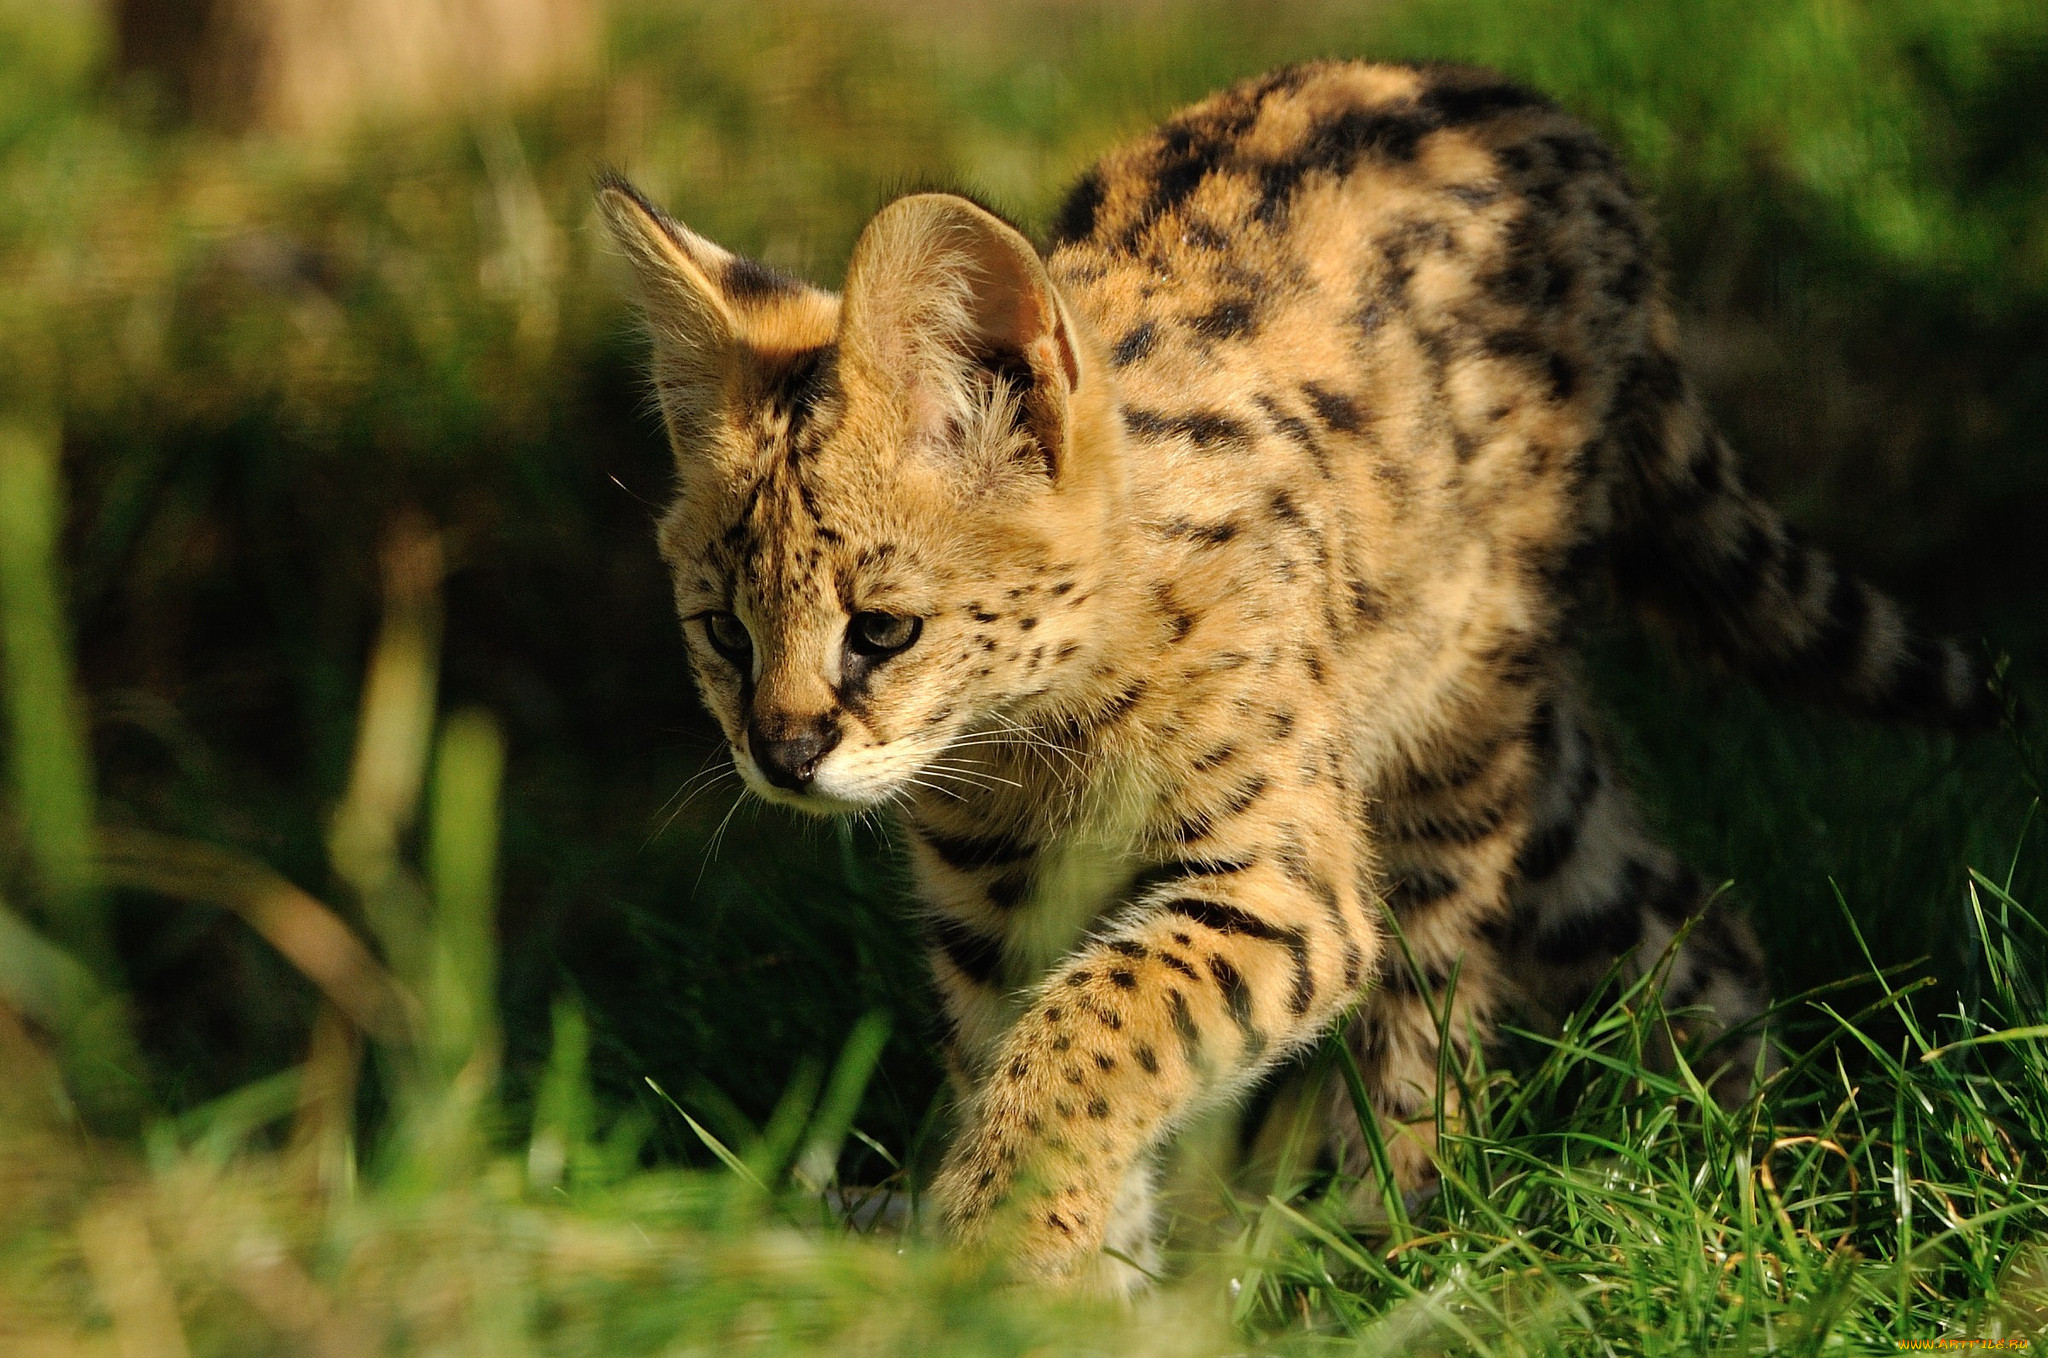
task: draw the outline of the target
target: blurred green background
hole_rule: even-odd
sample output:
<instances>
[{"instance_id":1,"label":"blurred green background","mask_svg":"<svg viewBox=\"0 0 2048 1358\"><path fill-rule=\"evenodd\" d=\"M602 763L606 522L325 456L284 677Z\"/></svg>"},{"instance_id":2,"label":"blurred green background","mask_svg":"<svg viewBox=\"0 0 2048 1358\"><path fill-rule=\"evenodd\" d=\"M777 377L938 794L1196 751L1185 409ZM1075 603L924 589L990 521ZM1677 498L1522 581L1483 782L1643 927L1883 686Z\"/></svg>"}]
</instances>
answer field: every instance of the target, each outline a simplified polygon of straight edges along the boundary
<instances>
[{"instance_id":1,"label":"blurred green background","mask_svg":"<svg viewBox=\"0 0 2048 1358\"><path fill-rule=\"evenodd\" d=\"M2048 7L2035 0L1662 0L1376 0L1372 3L656 3L532 0L531 32L488 49L392 30L409 62L332 61L333 32L249 28L257 0L160 4L9 0L0 9L0 410L62 436L64 587L102 820L241 849L326 900L347 902L327 853L379 609L381 548L399 524L430 524L446 553L441 699L495 714L506 743L497 983L512 1104L531 1099L559 996L579 998L592 1026L591 1070L611 1107L649 1099L648 1075L729 1136L764 1117L801 1058L836 1053L853 1019L879 1008L896 1022L858 1125L891 1148L911 1146L936 1090L925 985L888 845L680 788L723 755L692 697L649 525L669 477L620 271L594 230L588 189L598 168L620 167L689 224L734 248L832 284L866 215L909 185L963 184L1040 225L1070 178L1112 142L1234 78L1314 55L1437 56L1492 64L1544 87L1619 143L1663 218L1695 363L1759 485L1798 523L1946 628L2012 656L2016 687L2041 695L2048 631ZM1671 839L1756 906L1782 992L1859 969L1837 888L1885 963L1927 955L1950 987L1972 985L1960 895L1966 864L2004 874L2034 793L2023 752L1995 737L1962 744L1774 706L1691 673L1595 611L1590 647L1647 800ZM313 986L230 914L155 894L116 898L113 941L161 1104L185 1108L298 1061L316 1005ZM35 901L24 854L0 853L0 896ZM2040 899L2039 854L2022 858L2020 900ZM653 1153L703 1155L668 1132Z\"/></svg>"}]
</instances>

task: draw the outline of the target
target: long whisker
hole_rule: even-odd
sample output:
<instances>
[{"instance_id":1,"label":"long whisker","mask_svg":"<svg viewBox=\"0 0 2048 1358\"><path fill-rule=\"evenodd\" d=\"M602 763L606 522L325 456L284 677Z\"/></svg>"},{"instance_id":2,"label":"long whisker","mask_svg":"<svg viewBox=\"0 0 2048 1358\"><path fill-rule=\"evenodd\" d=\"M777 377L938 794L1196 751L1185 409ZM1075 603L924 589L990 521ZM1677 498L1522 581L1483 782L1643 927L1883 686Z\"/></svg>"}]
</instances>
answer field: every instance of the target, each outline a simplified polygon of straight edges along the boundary
<instances>
[{"instance_id":1,"label":"long whisker","mask_svg":"<svg viewBox=\"0 0 2048 1358\"><path fill-rule=\"evenodd\" d=\"M967 782L987 793L993 793L997 787L1013 787L1021 790L1024 784L997 774L993 774L984 768L964 768L959 764L947 764L942 760L933 760L919 771L951 779L955 782Z\"/></svg>"},{"instance_id":2,"label":"long whisker","mask_svg":"<svg viewBox=\"0 0 2048 1358\"><path fill-rule=\"evenodd\" d=\"M695 776L689 781L698 785L692 789L686 782L687 793L661 821L643 845L643 850L664 835L696 799L705 792L719 785L725 777L738 778L737 770L728 765Z\"/></svg>"},{"instance_id":3,"label":"long whisker","mask_svg":"<svg viewBox=\"0 0 2048 1358\"><path fill-rule=\"evenodd\" d=\"M916 786L923 787L958 801L965 801L964 795L940 784L929 782L914 774L906 777L903 781L904 786Z\"/></svg>"},{"instance_id":4,"label":"long whisker","mask_svg":"<svg viewBox=\"0 0 2048 1358\"><path fill-rule=\"evenodd\" d=\"M1045 752L1060 759L1071 773L1079 775L1086 771L1073 752L1035 731L999 714L990 714L990 720L1001 723L1001 729L972 731L948 744L947 750L961 750L980 747L1006 747Z\"/></svg>"},{"instance_id":5,"label":"long whisker","mask_svg":"<svg viewBox=\"0 0 2048 1358\"><path fill-rule=\"evenodd\" d=\"M984 738L958 741L944 746L933 752L930 758L936 760L965 751L986 748L1015 749L1029 749L1018 742L1003 738ZM972 756L976 764L986 763L986 756Z\"/></svg>"},{"instance_id":6,"label":"long whisker","mask_svg":"<svg viewBox=\"0 0 2048 1358\"><path fill-rule=\"evenodd\" d=\"M1015 789L1021 789L1024 784L983 770L963 768L957 765L948 765L936 760L924 765L924 771L942 774L990 789L1000 784Z\"/></svg>"},{"instance_id":7,"label":"long whisker","mask_svg":"<svg viewBox=\"0 0 2048 1358\"><path fill-rule=\"evenodd\" d=\"M708 843L696 881L693 885L692 894L701 888L702 879L710 863L715 857L727 827L742 804L749 799L743 788L714 831Z\"/></svg>"},{"instance_id":8,"label":"long whisker","mask_svg":"<svg viewBox=\"0 0 2048 1358\"><path fill-rule=\"evenodd\" d=\"M990 713L990 719L1034 747L1059 756L1076 775L1085 774L1085 768L1075 752L1053 740L1041 732L1025 726L1015 720L1000 713Z\"/></svg>"},{"instance_id":9,"label":"long whisker","mask_svg":"<svg viewBox=\"0 0 2048 1358\"><path fill-rule=\"evenodd\" d=\"M730 765L715 765L711 762L721 754L729 753L729 747L720 746L708 750L697 769L679 785L677 789L656 812L657 817L667 813L678 799L683 797L688 790L702 779L713 776Z\"/></svg>"}]
</instances>

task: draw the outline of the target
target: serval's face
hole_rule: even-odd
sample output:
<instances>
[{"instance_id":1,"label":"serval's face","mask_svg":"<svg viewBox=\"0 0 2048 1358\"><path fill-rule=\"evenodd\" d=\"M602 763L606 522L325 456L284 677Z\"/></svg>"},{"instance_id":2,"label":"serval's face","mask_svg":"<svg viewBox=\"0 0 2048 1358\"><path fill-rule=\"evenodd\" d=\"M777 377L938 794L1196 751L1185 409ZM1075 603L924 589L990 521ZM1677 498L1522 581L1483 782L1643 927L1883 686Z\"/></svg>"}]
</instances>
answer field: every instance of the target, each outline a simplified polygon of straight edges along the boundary
<instances>
[{"instance_id":1,"label":"serval's face","mask_svg":"<svg viewBox=\"0 0 2048 1358\"><path fill-rule=\"evenodd\" d=\"M940 791L973 785L945 756L950 745L1048 694L1079 669L1093 629L1091 539L1101 531L1108 477L1082 464L1114 462L1115 448L1090 449L1088 431L1115 428L1105 392L1077 401L1082 366L1068 320L1028 243L966 201L929 194L898 201L876 219L857 248L844 299L772 273L689 234L618 185L602 197L614 231L637 266L657 344L657 383L678 463L679 493L659 525L699 689L750 788L768 800L822 814L874 808L921 786Z\"/></svg>"}]
</instances>

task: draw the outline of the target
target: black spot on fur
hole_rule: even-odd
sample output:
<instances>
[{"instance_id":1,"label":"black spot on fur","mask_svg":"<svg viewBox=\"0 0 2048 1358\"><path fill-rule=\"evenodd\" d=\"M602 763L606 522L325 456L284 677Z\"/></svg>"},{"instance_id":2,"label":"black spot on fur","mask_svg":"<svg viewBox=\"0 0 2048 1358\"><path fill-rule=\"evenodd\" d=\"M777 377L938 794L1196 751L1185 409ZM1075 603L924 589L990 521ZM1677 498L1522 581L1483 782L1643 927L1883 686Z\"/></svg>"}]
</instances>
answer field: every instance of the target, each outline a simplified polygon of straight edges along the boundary
<instances>
[{"instance_id":1,"label":"black spot on fur","mask_svg":"<svg viewBox=\"0 0 2048 1358\"><path fill-rule=\"evenodd\" d=\"M1357 433L1363 426L1363 416L1355 399L1344 394L1332 391L1317 382L1303 383L1301 390L1309 401L1318 419L1331 430L1346 433Z\"/></svg>"},{"instance_id":2,"label":"black spot on fur","mask_svg":"<svg viewBox=\"0 0 2048 1358\"><path fill-rule=\"evenodd\" d=\"M943 862L957 870L969 871L1009 865L1031 857L1035 852L1034 847L1011 837L1000 835L977 836L948 834L925 827L918 827L917 834Z\"/></svg>"},{"instance_id":3,"label":"black spot on fur","mask_svg":"<svg viewBox=\"0 0 2048 1358\"><path fill-rule=\"evenodd\" d=\"M1269 788L1269 780L1262 774L1247 780L1232 790L1223 803L1210 812L1192 815L1175 822L1166 832L1169 838L1182 843L1194 842L1206 837L1214 828L1240 814L1261 798Z\"/></svg>"},{"instance_id":4,"label":"black spot on fur","mask_svg":"<svg viewBox=\"0 0 2048 1358\"><path fill-rule=\"evenodd\" d=\"M1203 1065L1200 1030L1196 1024L1185 996L1179 989L1169 990L1168 1001L1169 1015L1182 1045L1183 1056L1189 1066L1198 1069Z\"/></svg>"},{"instance_id":5,"label":"black spot on fur","mask_svg":"<svg viewBox=\"0 0 2048 1358\"><path fill-rule=\"evenodd\" d=\"M1577 390L1579 378L1576 366L1561 353L1551 352L1545 360L1546 374L1549 382L1550 396L1553 401L1560 402L1568 400Z\"/></svg>"},{"instance_id":6,"label":"black spot on fur","mask_svg":"<svg viewBox=\"0 0 2048 1358\"><path fill-rule=\"evenodd\" d=\"M1390 948L1378 978L1380 987L1383 992L1412 997L1423 994L1440 995L1449 982L1449 972L1441 966L1433 963L1424 965L1420 986L1414 968L1410 966L1408 958Z\"/></svg>"},{"instance_id":7,"label":"black spot on fur","mask_svg":"<svg viewBox=\"0 0 2048 1358\"><path fill-rule=\"evenodd\" d=\"M1127 430L1140 438L1183 437L1203 451L1247 444L1250 439L1250 431L1242 421L1218 411L1200 410L1169 414L1127 405L1123 412Z\"/></svg>"},{"instance_id":8,"label":"black spot on fur","mask_svg":"<svg viewBox=\"0 0 2048 1358\"><path fill-rule=\"evenodd\" d=\"M1631 257L1624 262L1622 266L1606 284L1603 290L1613 299L1625 307L1631 308L1639 304L1648 290L1650 275L1648 265L1641 258Z\"/></svg>"},{"instance_id":9,"label":"black spot on fur","mask_svg":"<svg viewBox=\"0 0 2048 1358\"><path fill-rule=\"evenodd\" d=\"M1227 1011L1240 1032L1248 1058L1263 1052L1267 1041L1265 1034L1256 1026L1252 1016L1253 998L1249 987L1240 972L1226 959L1217 954L1208 959L1208 969L1222 996Z\"/></svg>"},{"instance_id":10,"label":"black spot on fur","mask_svg":"<svg viewBox=\"0 0 2048 1358\"><path fill-rule=\"evenodd\" d=\"M1356 576L1347 578L1346 582L1353 625L1360 628L1375 625L1386 619L1389 604L1384 595L1369 582Z\"/></svg>"},{"instance_id":11,"label":"black spot on fur","mask_svg":"<svg viewBox=\"0 0 2048 1358\"><path fill-rule=\"evenodd\" d=\"M1405 106L1348 109L1319 119L1291 152L1259 168L1259 199L1253 213L1255 220L1271 225L1283 221L1296 191L1307 177L1320 173L1342 176L1367 156L1398 162L1413 161L1422 138L1444 124L1441 115L1433 109L1413 104Z\"/></svg>"},{"instance_id":12,"label":"black spot on fur","mask_svg":"<svg viewBox=\"0 0 2048 1358\"><path fill-rule=\"evenodd\" d=\"M1228 859L1198 859L1184 860L1174 864L1175 878L1180 880L1231 875L1245 871L1256 865L1257 860L1250 858L1232 858Z\"/></svg>"},{"instance_id":13,"label":"black spot on fur","mask_svg":"<svg viewBox=\"0 0 2048 1358\"><path fill-rule=\"evenodd\" d=\"M1176 518L1163 525L1163 530L1167 536L1187 539L1204 546L1220 546L1234 539L1238 531L1237 525L1230 521L1212 524L1198 524L1183 518Z\"/></svg>"},{"instance_id":14,"label":"black spot on fur","mask_svg":"<svg viewBox=\"0 0 2048 1358\"><path fill-rule=\"evenodd\" d=\"M1600 764L1589 753L1575 779L1559 819L1531 836L1516 855L1515 869L1524 882L1538 882L1550 878L1568 861L1576 849L1580 832L1580 820L1601 784Z\"/></svg>"},{"instance_id":15,"label":"black spot on fur","mask_svg":"<svg viewBox=\"0 0 2048 1358\"><path fill-rule=\"evenodd\" d=\"M1577 269L1563 258L1553 255L1547 262L1547 275L1542 294L1544 306L1555 309L1563 307L1577 275Z\"/></svg>"},{"instance_id":16,"label":"black spot on fur","mask_svg":"<svg viewBox=\"0 0 2048 1358\"><path fill-rule=\"evenodd\" d=\"M1014 909L1021 900L1029 887L1031 879L1027 872L1013 871L1000 876L987 886L986 894L991 904L1004 911Z\"/></svg>"},{"instance_id":17,"label":"black spot on fur","mask_svg":"<svg viewBox=\"0 0 2048 1358\"><path fill-rule=\"evenodd\" d=\"M1259 393L1253 399L1267 417L1273 429L1308 453L1320 477L1328 479L1333 475L1327 454L1307 421L1284 410L1270 394Z\"/></svg>"},{"instance_id":18,"label":"black spot on fur","mask_svg":"<svg viewBox=\"0 0 2048 1358\"><path fill-rule=\"evenodd\" d=\"M1256 309L1254 301L1248 297L1221 300L1207 311L1191 318L1188 323L1191 328L1204 338L1218 341L1241 338L1251 335L1256 327Z\"/></svg>"},{"instance_id":19,"label":"black spot on fur","mask_svg":"<svg viewBox=\"0 0 2048 1358\"><path fill-rule=\"evenodd\" d=\"M809 446L808 437L820 407L836 386L839 354L836 344L827 344L797 353L771 375L762 394L763 408L769 415L786 420L789 456L799 460ZM814 521L821 519L814 491L802 474L796 480L798 494Z\"/></svg>"},{"instance_id":20,"label":"black spot on fur","mask_svg":"<svg viewBox=\"0 0 2048 1358\"><path fill-rule=\"evenodd\" d=\"M1555 921L1536 935L1531 948L1537 960L1550 965L1579 965L1615 956L1634 946L1642 938L1643 918L1642 892L1649 880L1650 870L1639 862L1633 862L1625 869L1621 886L1608 900L1564 919Z\"/></svg>"},{"instance_id":21,"label":"black spot on fur","mask_svg":"<svg viewBox=\"0 0 2048 1358\"><path fill-rule=\"evenodd\" d=\"M743 303L795 293L803 286L796 280L754 260L741 256L734 256L723 269L720 280L723 291L730 297Z\"/></svg>"},{"instance_id":22,"label":"black spot on fur","mask_svg":"<svg viewBox=\"0 0 2048 1358\"><path fill-rule=\"evenodd\" d=\"M1533 91L1512 83L1487 80L1482 83L1446 83L1435 85L1420 96L1418 102L1435 114L1445 127L1460 127L1488 120L1505 113L1531 109L1549 110L1555 107L1551 100Z\"/></svg>"},{"instance_id":23,"label":"black spot on fur","mask_svg":"<svg viewBox=\"0 0 2048 1358\"><path fill-rule=\"evenodd\" d=\"M1155 174L1152 192L1146 204L1145 217L1149 221L1167 214L1192 195L1203 179L1214 170L1229 148L1225 143L1189 121L1162 129L1162 151Z\"/></svg>"},{"instance_id":24,"label":"black spot on fur","mask_svg":"<svg viewBox=\"0 0 2048 1358\"><path fill-rule=\"evenodd\" d=\"M994 979L1001 962L1001 944L999 939L983 934L956 920L941 918L934 921L931 927L934 941L951 964L970 980L981 986L989 986Z\"/></svg>"},{"instance_id":25,"label":"black spot on fur","mask_svg":"<svg viewBox=\"0 0 2048 1358\"><path fill-rule=\"evenodd\" d=\"M1478 658L1491 669L1497 682L1507 686L1525 687L1545 672L1546 648L1541 641L1524 635L1510 634L1496 645L1480 652Z\"/></svg>"},{"instance_id":26,"label":"black spot on fur","mask_svg":"<svg viewBox=\"0 0 2048 1358\"><path fill-rule=\"evenodd\" d=\"M1461 884L1457 878L1446 873L1420 868L1411 868L1395 874L1387 884L1386 901L1397 917L1404 918L1419 908L1450 897L1460 889Z\"/></svg>"},{"instance_id":27,"label":"black spot on fur","mask_svg":"<svg viewBox=\"0 0 2048 1358\"><path fill-rule=\"evenodd\" d=\"M1258 918L1247 909L1217 901L1207 901L1196 895L1184 895L1158 906L1167 914L1189 920L1219 934L1236 934L1266 942L1284 942L1295 930L1285 930Z\"/></svg>"},{"instance_id":28,"label":"black spot on fur","mask_svg":"<svg viewBox=\"0 0 2048 1358\"><path fill-rule=\"evenodd\" d=\"M1539 141L1551 154L1558 166L1569 174L1577 175L1593 169L1612 169L1615 163L1615 155L1604 143L1588 133L1556 134L1545 135Z\"/></svg>"},{"instance_id":29,"label":"black spot on fur","mask_svg":"<svg viewBox=\"0 0 2048 1358\"><path fill-rule=\"evenodd\" d=\"M1149 356L1154 350L1158 331L1154 322L1146 321L1125 334L1112 349L1111 360L1114 367L1123 368L1140 361Z\"/></svg>"},{"instance_id":30,"label":"black spot on fur","mask_svg":"<svg viewBox=\"0 0 2048 1358\"><path fill-rule=\"evenodd\" d=\"M1659 876L1646 872L1643 905L1664 922L1675 927L1681 925L1698 912L1705 902L1702 885L1696 873L1687 867L1680 866L1667 875Z\"/></svg>"},{"instance_id":31,"label":"black spot on fur","mask_svg":"<svg viewBox=\"0 0 2048 1358\"><path fill-rule=\"evenodd\" d=\"M1478 843L1494 835L1506 821L1508 806L1497 804L1411 817L1396 815L1389 815L1387 829L1390 838L1408 842L1466 845Z\"/></svg>"},{"instance_id":32,"label":"black spot on fur","mask_svg":"<svg viewBox=\"0 0 2048 1358\"><path fill-rule=\"evenodd\" d=\"M1947 719L1963 729L1993 725L1998 716L1996 701L1989 687L1980 683L1972 688L1958 711L1949 694L1948 679L1956 660L1952 645L1924 636L1908 636L1902 653L1895 661L1881 691L1868 703L1873 715L1898 719Z\"/></svg>"},{"instance_id":33,"label":"black spot on fur","mask_svg":"<svg viewBox=\"0 0 2048 1358\"><path fill-rule=\"evenodd\" d=\"M1090 169L1075 183L1057 211L1052 226L1052 237L1055 244L1081 240L1093 234L1104 195L1103 181L1099 171Z\"/></svg>"},{"instance_id":34,"label":"black spot on fur","mask_svg":"<svg viewBox=\"0 0 2048 1358\"><path fill-rule=\"evenodd\" d=\"M1141 702L1150 688L1145 680L1137 680L1105 704L1098 714L1098 721L1105 725L1122 720Z\"/></svg>"}]
</instances>

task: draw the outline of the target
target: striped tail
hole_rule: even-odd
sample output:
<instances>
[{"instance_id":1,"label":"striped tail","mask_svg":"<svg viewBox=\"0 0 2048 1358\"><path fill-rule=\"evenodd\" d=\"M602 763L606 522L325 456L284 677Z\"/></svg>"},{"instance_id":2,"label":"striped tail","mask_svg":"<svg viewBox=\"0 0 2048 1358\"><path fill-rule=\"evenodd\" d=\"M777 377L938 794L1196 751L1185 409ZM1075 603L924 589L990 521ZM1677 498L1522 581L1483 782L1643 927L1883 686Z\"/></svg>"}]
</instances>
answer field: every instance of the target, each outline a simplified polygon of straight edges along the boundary
<instances>
[{"instance_id":1,"label":"striped tail","mask_svg":"<svg viewBox=\"0 0 2048 1358\"><path fill-rule=\"evenodd\" d=\"M1604 451L1615 492L1609 558L1620 592L1689 647L1773 692L1830 703L1855 713L1957 730L1978 730L1995 724L2001 708L1982 664L1954 642L1919 631L1894 600L1835 564L1826 553L1807 543L1740 483L1732 450L1707 418L1697 394L1667 346L1651 345L1619 389Z\"/></svg>"}]
</instances>

